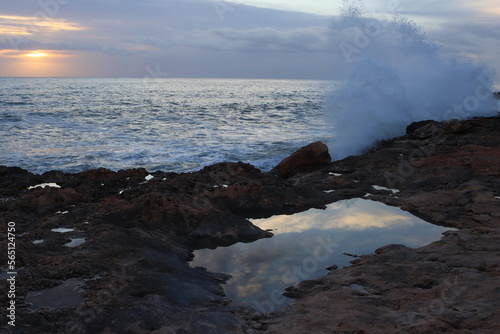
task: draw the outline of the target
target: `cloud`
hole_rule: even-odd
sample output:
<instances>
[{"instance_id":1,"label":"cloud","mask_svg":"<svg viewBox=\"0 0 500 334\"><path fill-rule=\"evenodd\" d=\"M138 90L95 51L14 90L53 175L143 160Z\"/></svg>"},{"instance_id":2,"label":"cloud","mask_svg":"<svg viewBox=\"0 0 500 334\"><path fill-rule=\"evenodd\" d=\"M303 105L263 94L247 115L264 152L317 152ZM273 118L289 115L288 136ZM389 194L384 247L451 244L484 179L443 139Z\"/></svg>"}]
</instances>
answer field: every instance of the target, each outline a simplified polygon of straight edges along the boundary
<instances>
[{"instance_id":1,"label":"cloud","mask_svg":"<svg viewBox=\"0 0 500 334\"><path fill-rule=\"evenodd\" d=\"M221 28L205 30L195 29L197 30L186 31L170 29L164 32L163 36L159 36L143 38L132 38L127 41L131 43L163 48L184 47L198 48L216 50L227 50L257 52L326 52L331 50L331 44L329 38L331 32L328 27L313 27L315 26L288 30L277 29L268 27L259 27L251 29L243 29Z\"/></svg>"},{"instance_id":2,"label":"cloud","mask_svg":"<svg viewBox=\"0 0 500 334\"><path fill-rule=\"evenodd\" d=\"M310 27L287 30L280 30L268 27L259 27L252 29L245 30L227 29L214 29L209 32L211 36L218 38L218 40L215 44L225 45L226 48L235 48L241 50L254 51L280 51L285 52L289 51L312 52L324 52L331 49L328 38L332 31L326 27Z\"/></svg>"},{"instance_id":3,"label":"cloud","mask_svg":"<svg viewBox=\"0 0 500 334\"><path fill-rule=\"evenodd\" d=\"M29 16L0 16L0 24L3 17L11 21L10 27L14 27L13 20L21 27L17 30L11 29L9 37L19 39L27 37L26 43L32 45L36 42L53 45L64 42L68 45L76 46L75 50L81 50L80 44L94 44L90 49L99 49L98 42L103 50L129 50L129 44L137 46L171 47L180 46L222 49L250 49L255 46L257 51L308 50L316 50L324 48L328 20L314 15L257 8L223 2L225 7L230 5L231 11L221 13L215 1L185 0L181 1L177 0L167 2L151 0L140 3L126 0L116 1L90 1L86 2L70 2L68 6L57 11L66 16L64 19L52 18L45 20L37 20ZM60 33L51 37L51 43L42 42L40 37L27 32L29 26L36 30L58 29ZM83 30L83 21L87 27L85 33L77 34L64 34L65 30Z\"/></svg>"},{"instance_id":4,"label":"cloud","mask_svg":"<svg viewBox=\"0 0 500 334\"><path fill-rule=\"evenodd\" d=\"M464 23L460 23L450 24L446 27L453 33L457 34L468 35L473 38L490 39L500 41L500 24L479 24L475 22L468 22Z\"/></svg>"},{"instance_id":5,"label":"cloud","mask_svg":"<svg viewBox=\"0 0 500 334\"><path fill-rule=\"evenodd\" d=\"M87 68L96 67L95 72L119 75L111 71L110 62L124 62L115 68L125 69L123 76L134 75L143 72L144 67L168 63L169 71L181 76L227 75L238 76L275 74L288 77L313 78L328 78L325 68L332 65L342 56L339 45L343 37L335 34L329 28L331 17L290 11L256 7L219 0L127 0L47 1L18 0L3 2L0 26L0 50L47 50L79 53L81 62L86 61L92 63L74 64ZM485 0L477 2L458 0L452 4L435 0L409 1L401 0L402 10L420 19L434 18L433 25L426 27L429 33L447 52L458 53L462 50L477 55L483 52L490 62L493 54L498 52L498 25L491 11L492 2ZM387 0L369 3L383 13L388 13ZM479 16L484 24L476 22ZM290 66L288 76L285 66ZM220 75L215 74L218 68Z\"/></svg>"},{"instance_id":6,"label":"cloud","mask_svg":"<svg viewBox=\"0 0 500 334\"><path fill-rule=\"evenodd\" d=\"M494 23L487 23L479 24L475 22L446 22L429 32L429 37L439 45L443 46L443 53L459 54L471 56L477 56L497 53L500 43L500 24ZM496 66L500 65L497 61Z\"/></svg>"},{"instance_id":7,"label":"cloud","mask_svg":"<svg viewBox=\"0 0 500 334\"><path fill-rule=\"evenodd\" d=\"M255 219L251 222L263 229L275 229L280 233L298 233L310 230L313 222L314 229L327 230L337 229L350 230L363 230L375 228L386 228L391 227L406 226L414 224L416 220L404 211L375 202L367 200L359 200L352 200L352 207L350 201L339 202L328 205L326 210L313 209L300 213L292 215L279 215L264 219Z\"/></svg>"},{"instance_id":8,"label":"cloud","mask_svg":"<svg viewBox=\"0 0 500 334\"><path fill-rule=\"evenodd\" d=\"M46 17L21 16L11 15L0 15L0 35L17 36L28 36L45 35L51 33L65 31L75 31L84 30L85 28L76 23L68 22L66 20Z\"/></svg>"}]
</instances>

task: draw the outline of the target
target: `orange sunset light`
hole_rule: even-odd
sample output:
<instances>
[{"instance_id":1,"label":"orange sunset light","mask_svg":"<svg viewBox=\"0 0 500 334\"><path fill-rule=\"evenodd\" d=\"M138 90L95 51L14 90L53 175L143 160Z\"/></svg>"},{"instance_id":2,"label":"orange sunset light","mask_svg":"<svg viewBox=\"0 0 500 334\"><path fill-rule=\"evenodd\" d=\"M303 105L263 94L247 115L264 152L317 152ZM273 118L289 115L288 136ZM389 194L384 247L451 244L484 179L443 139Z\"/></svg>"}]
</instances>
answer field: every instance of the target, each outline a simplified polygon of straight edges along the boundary
<instances>
[{"instance_id":1,"label":"orange sunset light","mask_svg":"<svg viewBox=\"0 0 500 334\"><path fill-rule=\"evenodd\" d=\"M4 57L0 49L0 73L6 76L27 77L52 77L75 76L75 61L78 61L79 57L78 55L71 53L61 53L51 50L45 50L27 51L16 53L15 49L8 52L4 52Z\"/></svg>"},{"instance_id":2,"label":"orange sunset light","mask_svg":"<svg viewBox=\"0 0 500 334\"><path fill-rule=\"evenodd\" d=\"M49 56L48 55L47 53L37 52L32 52L34 53L27 54L23 55L27 57L37 58Z\"/></svg>"}]
</instances>

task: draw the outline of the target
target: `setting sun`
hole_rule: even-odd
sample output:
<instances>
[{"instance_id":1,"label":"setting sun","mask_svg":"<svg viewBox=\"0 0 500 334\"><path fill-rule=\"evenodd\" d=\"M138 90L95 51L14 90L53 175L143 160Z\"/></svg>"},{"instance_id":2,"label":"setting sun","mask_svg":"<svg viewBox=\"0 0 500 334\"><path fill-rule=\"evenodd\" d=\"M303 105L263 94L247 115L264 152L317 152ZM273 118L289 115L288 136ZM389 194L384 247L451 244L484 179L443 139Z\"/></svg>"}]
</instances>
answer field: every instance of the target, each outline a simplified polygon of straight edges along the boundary
<instances>
[{"instance_id":1,"label":"setting sun","mask_svg":"<svg viewBox=\"0 0 500 334\"><path fill-rule=\"evenodd\" d=\"M25 54L25 56L29 57L38 58L47 56L49 54L38 52L33 52L35 53Z\"/></svg>"},{"instance_id":2,"label":"setting sun","mask_svg":"<svg viewBox=\"0 0 500 334\"><path fill-rule=\"evenodd\" d=\"M74 52L66 52L47 50L41 50L24 51L12 50L0 50L0 73L4 76L39 77L69 76L82 75L85 73L79 72L75 72L75 68L74 64L80 59Z\"/></svg>"}]
</instances>

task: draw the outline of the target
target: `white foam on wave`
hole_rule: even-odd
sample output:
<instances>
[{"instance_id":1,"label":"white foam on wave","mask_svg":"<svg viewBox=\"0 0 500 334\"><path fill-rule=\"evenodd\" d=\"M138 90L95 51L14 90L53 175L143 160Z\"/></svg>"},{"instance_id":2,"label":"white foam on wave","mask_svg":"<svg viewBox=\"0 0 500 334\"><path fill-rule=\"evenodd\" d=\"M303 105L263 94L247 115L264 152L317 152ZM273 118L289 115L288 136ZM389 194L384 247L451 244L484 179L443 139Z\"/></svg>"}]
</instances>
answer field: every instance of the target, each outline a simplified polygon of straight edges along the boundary
<instances>
[{"instance_id":1,"label":"white foam on wave","mask_svg":"<svg viewBox=\"0 0 500 334\"><path fill-rule=\"evenodd\" d=\"M494 90L492 83L494 72L485 65L475 63L470 59L440 55L439 46L427 39L419 27L409 19L396 14L392 19L383 20L363 16L361 9L354 4L347 2L340 17L333 22L333 33L342 36L343 41L339 46L343 53L348 74L347 79L328 96L325 108L325 113L332 128L333 137L329 143L333 159L338 159L362 153L377 141L403 135L407 125L414 121L431 120L441 121L452 118L465 119L476 116L495 116L498 108L492 94Z\"/></svg>"}]
</instances>

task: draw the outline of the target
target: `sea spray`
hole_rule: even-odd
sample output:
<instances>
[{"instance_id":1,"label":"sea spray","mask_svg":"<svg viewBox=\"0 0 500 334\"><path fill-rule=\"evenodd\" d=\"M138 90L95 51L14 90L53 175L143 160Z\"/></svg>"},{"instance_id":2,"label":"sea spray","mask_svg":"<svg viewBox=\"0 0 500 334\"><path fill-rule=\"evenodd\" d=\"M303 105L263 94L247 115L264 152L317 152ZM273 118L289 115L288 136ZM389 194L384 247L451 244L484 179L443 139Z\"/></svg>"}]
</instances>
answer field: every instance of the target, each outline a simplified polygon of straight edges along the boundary
<instances>
[{"instance_id":1,"label":"sea spray","mask_svg":"<svg viewBox=\"0 0 500 334\"><path fill-rule=\"evenodd\" d=\"M410 20L394 12L392 19L377 19L364 16L360 7L355 3L346 1L340 15L332 24L333 34L342 41L338 44L346 63L338 64L347 68L346 78L326 99L325 114L333 129L333 138L329 144L333 159L340 159L350 155L359 154L373 146L377 141L403 135L406 127L411 122L431 119L439 121L453 118L465 119L477 116L491 116L497 114L497 107L492 95L493 89L491 84L494 72L485 66L462 57L440 55L438 46L427 39L424 33Z\"/></svg>"}]
</instances>

